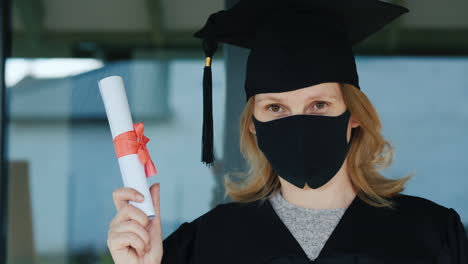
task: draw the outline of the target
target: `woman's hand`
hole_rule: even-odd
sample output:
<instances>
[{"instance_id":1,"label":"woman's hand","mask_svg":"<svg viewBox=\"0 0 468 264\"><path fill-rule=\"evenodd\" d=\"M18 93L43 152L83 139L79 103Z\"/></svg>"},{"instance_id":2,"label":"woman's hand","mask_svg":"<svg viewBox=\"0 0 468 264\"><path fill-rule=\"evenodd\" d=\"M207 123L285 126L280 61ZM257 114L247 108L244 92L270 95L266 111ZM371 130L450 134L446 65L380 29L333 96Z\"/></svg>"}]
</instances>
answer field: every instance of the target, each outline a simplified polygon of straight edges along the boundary
<instances>
[{"instance_id":1,"label":"woman's hand","mask_svg":"<svg viewBox=\"0 0 468 264\"><path fill-rule=\"evenodd\" d=\"M111 222L109 228L107 244L115 264L154 264L161 263L163 253L161 221L160 212L160 186L158 182L151 186L150 191L156 215L153 219L149 219L143 211L127 202L130 200L137 202L143 202L143 195L132 188L122 188L116 189L113 193L113 198L117 213ZM141 200L137 197L141 194Z\"/></svg>"}]
</instances>

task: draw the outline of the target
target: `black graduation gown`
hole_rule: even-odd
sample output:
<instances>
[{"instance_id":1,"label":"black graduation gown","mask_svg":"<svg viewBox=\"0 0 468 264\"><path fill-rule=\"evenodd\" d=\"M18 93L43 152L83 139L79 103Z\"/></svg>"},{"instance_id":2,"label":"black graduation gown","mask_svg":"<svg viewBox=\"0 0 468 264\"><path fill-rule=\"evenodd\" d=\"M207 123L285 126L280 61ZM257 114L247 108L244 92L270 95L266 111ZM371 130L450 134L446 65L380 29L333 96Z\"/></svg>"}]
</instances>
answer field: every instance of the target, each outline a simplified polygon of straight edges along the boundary
<instances>
[{"instance_id":1,"label":"black graduation gown","mask_svg":"<svg viewBox=\"0 0 468 264\"><path fill-rule=\"evenodd\" d=\"M468 264L468 241L458 213L452 208L445 207L422 197L401 194L393 198L398 209L377 208L367 204L356 195L326 242L317 258L313 261L309 260L302 248L276 213L268 200L246 203L232 202L219 205L192 221L184 223L163 241L163 264L179 264L183 263L200 264L240 264L260 263L281 264L304 264L309 263L332 264L380 264L384 263L415 264Z\"/></svg>"}]
</instances>

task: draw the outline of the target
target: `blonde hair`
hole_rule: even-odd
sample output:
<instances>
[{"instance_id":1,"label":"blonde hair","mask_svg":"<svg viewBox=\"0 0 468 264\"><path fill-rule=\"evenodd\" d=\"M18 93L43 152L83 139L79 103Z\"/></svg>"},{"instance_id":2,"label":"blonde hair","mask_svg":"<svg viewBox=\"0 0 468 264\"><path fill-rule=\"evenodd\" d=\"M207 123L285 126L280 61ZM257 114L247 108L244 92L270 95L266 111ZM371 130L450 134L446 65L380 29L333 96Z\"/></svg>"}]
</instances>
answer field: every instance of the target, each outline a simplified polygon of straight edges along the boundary
<instances>
[{"instance_id":1,"label":"blonde hair","mask_svg":"<svg viewBox=\"0 0 468 264\"><path fill-rule=\"evenodd\" d=\"M414 174L410 174L400 179L387 179L379 171L390 166L393 161L394 151L392 146L381 134L382 125L375 108L364 93L351 84L339 83L345 104L352 115L360 124L358 127L353 128L352 139L347 159L348 172L352 185L358 192L358 196L364 201L372 206L393 208L393 202L387 199L397 195L404 190L405 184ZM232 200L240 202L249 202L259 200L265 201L272 193L280 188L280 181L263 153L258 147L256 137L249 129L253 114L255 101L254 96L251 96L246 105L240 119L240 150L249 165L249 170L245 173L232 173L225 176L224 181L226 193ZM240 180L236 180L232 177L237 175Z\"/></svg>"}]
</instances>

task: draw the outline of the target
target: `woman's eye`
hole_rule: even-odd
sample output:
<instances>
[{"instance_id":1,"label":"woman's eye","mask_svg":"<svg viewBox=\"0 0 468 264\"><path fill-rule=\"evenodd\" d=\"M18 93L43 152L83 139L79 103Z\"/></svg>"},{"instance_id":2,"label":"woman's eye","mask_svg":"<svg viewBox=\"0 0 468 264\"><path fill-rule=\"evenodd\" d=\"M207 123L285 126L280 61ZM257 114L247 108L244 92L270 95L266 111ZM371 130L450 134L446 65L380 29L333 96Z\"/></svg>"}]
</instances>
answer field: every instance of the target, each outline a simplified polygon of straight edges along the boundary
<instances>
[{"instance_id":1,"label":"woman's eye","mask_svg":"<svg viewBox=\"0 0 468 264\"><path fill-rule=\"evenodd\" d=\"M274 107L275 109L282 108L278 105L274 104L269 104L271 105L267 105L266 109L267 108L269 111L271 107ZM278 112L274 110L273 110L273 112Z\"/></svg>"},{"instance_id":2,"label":"woman's eye","mask_svg":"<svg viewBox=\"0 0 468 264\"><path fill-rule=\"evenodd\" d=\"M328 105L328 103L326 102L321 101L315 104L317 107L317 105L321 105L326 104L327 107ZM322 109L325 107L318 107L318 109Z\"/></svg>"}]
</instances>

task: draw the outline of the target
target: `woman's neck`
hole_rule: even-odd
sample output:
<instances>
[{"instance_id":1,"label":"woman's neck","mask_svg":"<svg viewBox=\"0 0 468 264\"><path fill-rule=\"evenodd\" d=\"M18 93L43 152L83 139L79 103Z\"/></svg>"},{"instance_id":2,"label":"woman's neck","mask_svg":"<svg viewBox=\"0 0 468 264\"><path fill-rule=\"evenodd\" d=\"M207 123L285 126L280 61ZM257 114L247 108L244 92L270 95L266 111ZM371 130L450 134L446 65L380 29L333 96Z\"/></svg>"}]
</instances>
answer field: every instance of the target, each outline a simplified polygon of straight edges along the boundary
<instances>
[{"instance_id":1,"label":"woman's neck","mask_svg":"<svg viewBox=\"0 0 468 264\"><path fill-rule=\"evenodd\" d=\"M333 208L347 208L354 198L355 198L356 192L353 187L349 177L345 169L344 165L333 178L329 182L317 189L311 189L308 185L303 189L298 188L280 177L281 187L281 193L284 199L291 203L304 208L328 209Z\"/></svg>"}]
</instances>

